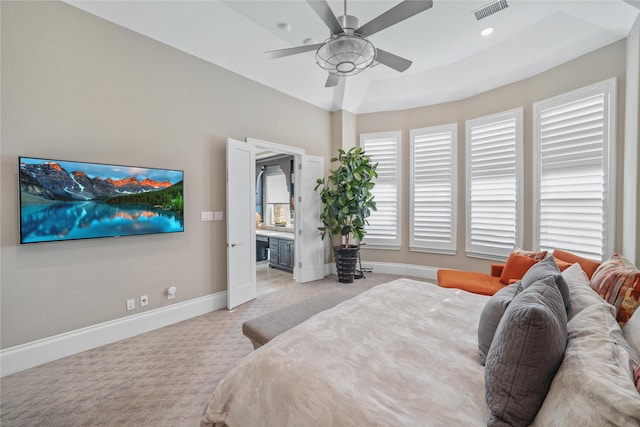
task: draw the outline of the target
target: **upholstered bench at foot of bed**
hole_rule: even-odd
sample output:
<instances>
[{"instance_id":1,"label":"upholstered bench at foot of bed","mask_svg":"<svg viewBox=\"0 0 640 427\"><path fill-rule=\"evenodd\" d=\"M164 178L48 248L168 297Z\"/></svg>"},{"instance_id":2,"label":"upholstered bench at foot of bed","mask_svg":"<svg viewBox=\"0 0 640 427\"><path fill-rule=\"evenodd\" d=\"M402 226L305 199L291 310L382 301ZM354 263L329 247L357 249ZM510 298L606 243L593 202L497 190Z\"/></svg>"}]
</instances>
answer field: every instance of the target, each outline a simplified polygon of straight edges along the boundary
<instances>
[{"instance_id":1,"label":"upholstered bench at foot of bed","mask_svg":"<svg viewBox=\"0 0 640 427\"><path fill-rule=\"evenodd\" d=\"M243 334L250 339L255 350L277 336L296 326L316 314L333 307L343 301L353 297L357 293L344 290L336 289L312 297L247 321L243 323L242 328Z\"/></svg>"}]
</instances>

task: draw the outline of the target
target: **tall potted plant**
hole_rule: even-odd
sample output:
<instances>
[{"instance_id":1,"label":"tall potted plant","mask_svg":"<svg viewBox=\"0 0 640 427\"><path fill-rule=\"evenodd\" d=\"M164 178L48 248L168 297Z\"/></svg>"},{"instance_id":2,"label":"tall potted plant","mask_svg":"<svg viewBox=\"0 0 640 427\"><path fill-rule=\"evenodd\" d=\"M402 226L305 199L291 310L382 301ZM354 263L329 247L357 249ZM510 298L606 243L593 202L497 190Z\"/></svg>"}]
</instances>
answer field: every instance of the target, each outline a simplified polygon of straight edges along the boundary
<instances>
[{"instance_id":1,"label":"tall potted plant","mask_svg":"<svg viewBox=\"0 0 640 427\"><path fill-rule=\"evenodd\" d=\"M327 236L331 239L335 236L341 236L341 244L333 246L339 281L343 283L353 283L354 275L360 247L359 243L366 233L365 227L372 210L376 210L376 204L373 200L374 196L371 192L375 184L372 180L378 176L376 171L377 163L373 164L370 159L361 148L354 147L347 152L339 148L338 157L330 159L332 163L339 162L338 168L331 170L326 180L322 178L317 180L316 191L320 190L320 194L323 205L321 219L324 225L319 230L323 239Z\"/></svg>"}]
</instances>

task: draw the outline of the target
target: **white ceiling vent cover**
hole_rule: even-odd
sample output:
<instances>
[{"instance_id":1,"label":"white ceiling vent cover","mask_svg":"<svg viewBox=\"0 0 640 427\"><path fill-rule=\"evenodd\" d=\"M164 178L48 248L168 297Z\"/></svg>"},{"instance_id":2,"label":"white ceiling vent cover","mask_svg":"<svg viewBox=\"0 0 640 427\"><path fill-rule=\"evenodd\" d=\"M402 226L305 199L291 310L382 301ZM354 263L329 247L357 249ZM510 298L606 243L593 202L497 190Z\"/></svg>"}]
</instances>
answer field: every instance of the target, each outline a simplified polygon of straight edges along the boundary
<instances>
[{"instance_id":1,"label":"white ceiling vent cover","mask_svg":"<svg viewBox=\"0 0 640 427\"><path fill-rule=\"evenodd\" d=\"M507 0L497 0L474 11L473 13L475 17L478 21L496 13L508 7Z\"/></svg>"}]
</instances>

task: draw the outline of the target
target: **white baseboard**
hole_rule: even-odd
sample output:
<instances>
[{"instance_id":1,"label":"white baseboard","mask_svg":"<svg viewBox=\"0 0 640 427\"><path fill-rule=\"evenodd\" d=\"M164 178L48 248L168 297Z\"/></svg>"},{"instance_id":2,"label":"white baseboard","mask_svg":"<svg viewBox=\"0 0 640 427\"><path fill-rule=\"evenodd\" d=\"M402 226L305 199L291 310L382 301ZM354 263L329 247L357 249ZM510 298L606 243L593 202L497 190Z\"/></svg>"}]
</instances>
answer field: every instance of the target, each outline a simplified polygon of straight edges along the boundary
<instances>
[{"instance_id":1,"label":"white baseboard","mask_svg":"<svg viewBox=\"0 0 640 427\"><path fill-rule=\"evenodd\" d=\"M0 378L8 375L71 355L166 326L226 307L226 290L217 293L137 314L68 332L6 349L0 351ZM436 281L438 268L433 267L407 264L378 262L362 262L363 268L373 268L373 272L417 277ZM336 274L335 263L325 264L325 274Z\"/></svg>"},{"instance_id":2,"label":"white baseboard","mask_svg":"<svg viewBox=\"0 0 640 427\"><path fill-rule=\"evenodd\" d=\"M372 268L374 273L381 273L415 277L431 280L437 280L437 274L438 268L434 267L408 264L380 262L364 262L363 260L362 265L363 269ZM328 274L336 274L336 268L335 263L326 264L325 272Z\"/></svg>"},{"instance_id":3,"label":"white baseboard","mask_svg":"<svg viewBox=\"0 0 640 427\"><path fill-rule=\"evenodd\" d=\"M407 276L417 277L432 280L437 280L437 272L438 268L434 267L417 265L381 262L362 262L363 269L372 268L374 272Z\"/></svg>"},{"instance_id":4,"label":"white baseboard","mask_svg":"<svg viewBox=\"0 0 640 427\"><path fill-rule=\"evenodd\" d=\"M226 290L217 293L118 319L64 333L13 347L0 351L0 377L14 373L81 352L169 325L217 310L226 307Z\"/></svg>"}]
</instances>

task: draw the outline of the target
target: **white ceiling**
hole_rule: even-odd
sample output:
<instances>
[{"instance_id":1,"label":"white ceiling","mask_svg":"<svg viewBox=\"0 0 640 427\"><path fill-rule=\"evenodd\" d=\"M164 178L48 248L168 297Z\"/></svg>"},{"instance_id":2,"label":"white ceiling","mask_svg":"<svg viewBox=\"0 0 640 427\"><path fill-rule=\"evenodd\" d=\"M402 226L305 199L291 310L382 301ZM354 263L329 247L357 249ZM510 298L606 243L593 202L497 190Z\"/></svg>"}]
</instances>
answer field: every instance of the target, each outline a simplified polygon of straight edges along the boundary
<instances>
[{"instance_id":1,"label":"white ceiling","mask_svg":"<svg viewBox=\"0 0 640 427\"><path fill-rule=\"evenodd\" d=\"M83 1L69 0L69 4L295 97L330 111L344 109L354 113L362 113L404 109L462 99L516 81L521 80L626 37L640 12L640 0L508 0L509 8L476 22L473 11L491 2L487 0L435 0L432 8L371 36L370 40L375 46L413 61L413 65L402 74L381 64L346 79L337 88L324 88L327 73L316 65L313 52L272 60L266 58L265 51L302 45L307 37L318 43L329 37L329 31L307 3L301 0L159 1ZM399 0L348 0L348 14L358 16L362 25L397 4ZM336 16L343 15L343 1L328 0ZM496 28L490 37L481 37L478 32L488 26ZM288 33L280 30L277 24L286 22L292 27Z\"/></svg>"}]
</instances>

